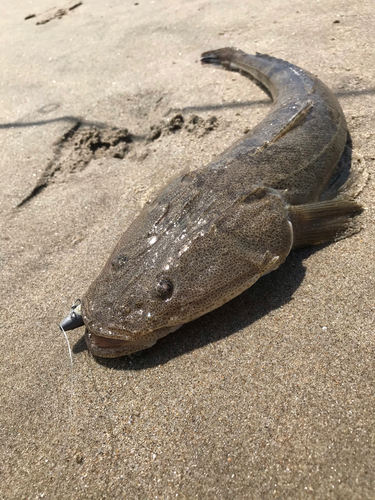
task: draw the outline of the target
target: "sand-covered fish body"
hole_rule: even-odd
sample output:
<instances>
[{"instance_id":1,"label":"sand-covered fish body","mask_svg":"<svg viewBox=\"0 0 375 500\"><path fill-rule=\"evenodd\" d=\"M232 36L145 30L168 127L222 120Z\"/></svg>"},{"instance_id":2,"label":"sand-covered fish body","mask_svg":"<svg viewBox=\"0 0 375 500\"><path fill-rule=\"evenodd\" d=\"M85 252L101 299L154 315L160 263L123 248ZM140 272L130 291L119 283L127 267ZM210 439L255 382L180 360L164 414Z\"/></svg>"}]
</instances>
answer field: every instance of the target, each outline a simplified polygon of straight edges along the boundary
<instances>
[{"instance_id":1,"label":"sand-covered fish body","mask_svg":"<svg viewBox=\"0 0 375 500\"><path fill-rule=\"evenodd\" d=\"M86 328L86 341L93 354L106 357L122 356L149 347L162 337L190 321L218 307L244 291L263 275L275 269L284 262L292 247L332 240L348 228L350 218L360 209L356 203L343 200L319 201L329 184L347 140L346 122L339 103L331 91L315 77L290 63L264 55L248 55L236 49L227 48L203 54L202 61L247 73L268 88L275 102L273 109L255 129L233 145L206 167L181 176L168 185L151 204L147 205L123 235L100 274L82 300L82 315Z\"/></svg>"}]
</instances>

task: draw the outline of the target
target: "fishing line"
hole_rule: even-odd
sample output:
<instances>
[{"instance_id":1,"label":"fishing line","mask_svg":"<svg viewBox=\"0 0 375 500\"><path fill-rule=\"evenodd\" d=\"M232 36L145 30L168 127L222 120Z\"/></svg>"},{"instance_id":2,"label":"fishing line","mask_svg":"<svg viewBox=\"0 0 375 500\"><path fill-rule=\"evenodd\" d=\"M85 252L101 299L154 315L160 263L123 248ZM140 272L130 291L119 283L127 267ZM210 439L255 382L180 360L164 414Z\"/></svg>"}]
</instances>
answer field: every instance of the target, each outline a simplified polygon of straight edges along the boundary
<instances>
[{"instance_id":1,"label":"fishing line","mask_svg":"<svg viewBox=\"0 0 375 500\"><path fill-rule=\"evenodd\" d=\"M73 404L74 384L73 361L72 353L69 340L65 331L63 327L60 324L60 329L62 332L65 338L68 348L69 355L70 359L70 365L71 381L70 402L69 406L70 422L70 426L72 421L73 413Z\"/></svg>"}]
</instances>

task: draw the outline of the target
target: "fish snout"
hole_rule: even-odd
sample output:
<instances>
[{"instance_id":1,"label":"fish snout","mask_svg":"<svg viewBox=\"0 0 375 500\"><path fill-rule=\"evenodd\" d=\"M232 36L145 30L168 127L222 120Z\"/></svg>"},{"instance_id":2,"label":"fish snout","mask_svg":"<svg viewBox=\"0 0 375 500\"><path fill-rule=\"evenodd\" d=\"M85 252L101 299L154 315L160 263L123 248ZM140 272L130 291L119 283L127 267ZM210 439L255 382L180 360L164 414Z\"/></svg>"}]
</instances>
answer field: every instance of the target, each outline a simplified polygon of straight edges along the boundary
<instances>
[{"instance_id":1,"label":"fish snout","mask_svg":"<svg viewBox=\"0 0 375 500\"><path fill-rule=\"evenodd\" d=\"M182 324L171 327L160 328L144 334L140 334L133 338L128 340L120 337L106 337L92 333L87 327L85 333L85 338L88 349L92 354L100 357L113 358L131 354L151 347L161 338L175 331L182 326ZM118 334L123 336L127 334L120 332ZM117 332L110 332L115 336Z\"/></svg>"}]
</instances>

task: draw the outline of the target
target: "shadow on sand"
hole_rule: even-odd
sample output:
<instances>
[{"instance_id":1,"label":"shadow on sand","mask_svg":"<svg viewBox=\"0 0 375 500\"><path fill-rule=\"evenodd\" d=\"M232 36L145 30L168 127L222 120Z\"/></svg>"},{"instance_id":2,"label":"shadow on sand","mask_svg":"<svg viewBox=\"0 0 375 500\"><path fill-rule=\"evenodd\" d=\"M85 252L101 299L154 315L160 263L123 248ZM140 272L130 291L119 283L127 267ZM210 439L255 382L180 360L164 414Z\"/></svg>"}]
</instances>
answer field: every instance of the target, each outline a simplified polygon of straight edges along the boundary
<instances>
[{"instance_id":1,"label":"shadow on sand","mask_svg":"<svg viewBox=\"0 0 375 500\"><path fill-rule=\"evenodd\" d=\"M159 340L153 347L135 355L112 359L94 357L98 363L111 369L120 370L142 370L167 363L172 359L201 348L210 343L216 342L248 327L261 318L291 301L294 293L303 281L305 274L304 260L323 247L322 245L292 252L285 263L277 270L263 277L249 289L223 306L185 325L175 332ZM73 352L77 354L87 349L83 336L73 347Z\"/></svg>"}]
</instances>

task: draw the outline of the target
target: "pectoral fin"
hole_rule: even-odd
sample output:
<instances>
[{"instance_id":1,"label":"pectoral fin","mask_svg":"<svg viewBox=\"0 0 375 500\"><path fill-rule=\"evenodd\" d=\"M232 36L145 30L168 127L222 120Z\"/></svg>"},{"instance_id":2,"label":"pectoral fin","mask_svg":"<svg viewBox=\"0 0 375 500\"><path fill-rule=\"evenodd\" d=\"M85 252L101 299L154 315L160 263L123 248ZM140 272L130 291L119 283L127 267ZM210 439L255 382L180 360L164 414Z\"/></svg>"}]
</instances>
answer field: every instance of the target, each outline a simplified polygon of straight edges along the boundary
<instances>
[{"instance_id":1,"label":"pectoral fin","mask_svg":"<svg viewBox=\"0 0 375 500\"><path fill-rule=\"evenodd\" d=\"M289 219L292 224L294 237L293 248L319 244L329 241L343 239L360 231L360 224L353 218L360 213L363 209L361 205L353 201L341 198L336 199L308 204L289 206L288 211Z\"/></svg>"}]
</instances>

